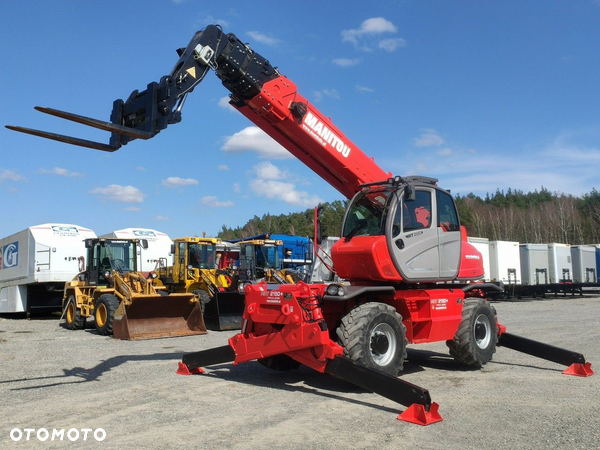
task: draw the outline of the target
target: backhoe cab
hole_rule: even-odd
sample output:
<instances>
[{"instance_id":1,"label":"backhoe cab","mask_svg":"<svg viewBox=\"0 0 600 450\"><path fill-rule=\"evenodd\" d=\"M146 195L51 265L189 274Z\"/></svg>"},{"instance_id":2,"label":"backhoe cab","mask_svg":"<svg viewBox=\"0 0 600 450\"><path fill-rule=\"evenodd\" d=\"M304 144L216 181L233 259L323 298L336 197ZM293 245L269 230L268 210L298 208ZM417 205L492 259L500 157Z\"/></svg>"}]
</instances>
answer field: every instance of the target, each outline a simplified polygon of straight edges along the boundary
<instances>
[{"instance_id":1,"label":"backhoe cab","mask_svg":"<svg viewBox=\"0 0 600 450\"><path fill-rule=\"evenodd\" d=\"M198 237L175 238L172 248L174 259L172 267L164 264L158 269L159 279L169 292L197 294L199 296L205 322L209 329L218 330L238 329L241 324L244 307L244 295L238 288L238 277L233 267L239 252L236 245L223 242L220 238Z\"/></svg>"},{"instance_id":2,"label":"backhoe cab","mask_svg":"<svg viewBox=\"0 0 600 450\"><path fill-rule=\"evenodd\" d=\"M147 240L129 239L96 238L86 240L87 257L80 257L80 272L71 282L66 283L63 301L63 306L67 327L73 330L84 328L87 317L94 316L96 331L102 335L113 335L118 339L139 339L204 334L206 330L199 304L199 298L193 294L171 294L154 286L156 274L152 272L147 280L138 270L138 247L147 248Z\"/></svg>"},{"instance_id":3,"label":"backhoe cab","mask_svg":"<svg viewBox=\"0 0 600 450\"><path fill-rule=\"evenodd\" d=\"M288 269L283 269L279 256L280 249L283 247L283 241L272 239L252 239L236 242L240 247L239 269L238 270L241 287L248 284L264 281L270 284L293 284L300 280L299 276L294 270Z\"/></svg>"}]
</instances>

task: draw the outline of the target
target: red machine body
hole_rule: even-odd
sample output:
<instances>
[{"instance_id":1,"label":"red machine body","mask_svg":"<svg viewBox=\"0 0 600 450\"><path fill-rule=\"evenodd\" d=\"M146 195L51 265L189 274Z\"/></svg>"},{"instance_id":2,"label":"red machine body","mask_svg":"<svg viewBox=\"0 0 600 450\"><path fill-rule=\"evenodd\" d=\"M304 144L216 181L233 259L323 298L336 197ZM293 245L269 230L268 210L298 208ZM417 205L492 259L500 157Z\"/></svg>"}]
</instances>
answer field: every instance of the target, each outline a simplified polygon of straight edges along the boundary
<instances>
[{"instance_id":1,"label":"red machine body","mask_svg":"<svg viewBox=\"0 0 600 450\"><path fill-rule=\"evenodd\" d=\"M183 373L199 373L198 367L230 361L241 363L257 359L271 367L300 363L344 379L410 407L399 418L424 425L441 420L436 403L432 403L427 391L396 378L404 363L407 344L445 341L454 359L473 368L489 363L498 344L573 367L567 373L585 376L593 374L582 355L505 333L486 297L504 292L496 285L477 282L484 274L482 255L469 243L450 193L437 186L437 180L424 177L394 177L379 167L304 97L298 93L296 85L233 34L224 34L219 26L212 25L196 33L185 49L177 50L180 57L172 72L157 83L150 83L145 91L135 91L125 100L115 100L110 123L48 108L36 107L39 111L112 132L109 145L27 128L7 126L11 129L72 144L111 152L136 139L149 139L171 124L179 123L184 100L212 69L231 93L230 104L350 200L338 243L333 247L331 256L338 275L349 283L280 285L275 290L264 284L246 286L242 330L224 347L185 355L179 369Z\"/></svg>"}]
</instances>

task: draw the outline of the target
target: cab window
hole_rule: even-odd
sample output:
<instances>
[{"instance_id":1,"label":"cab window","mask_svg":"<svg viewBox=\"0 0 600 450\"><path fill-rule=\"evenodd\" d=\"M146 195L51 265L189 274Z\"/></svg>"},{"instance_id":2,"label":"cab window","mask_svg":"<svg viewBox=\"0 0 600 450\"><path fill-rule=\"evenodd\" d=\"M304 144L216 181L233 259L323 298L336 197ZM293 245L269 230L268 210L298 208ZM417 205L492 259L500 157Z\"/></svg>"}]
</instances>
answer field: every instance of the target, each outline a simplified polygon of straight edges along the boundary
<instances>
[{"instance_id":1,"label":"cab window","mask_svg":"<svg viewBox=\"0 0 600 450\"><path fill-rule=\"evenodd\" d=\"M452 197L447 193L436 189L437 211L437 226L442 228L445 231L460 231L460 226L455 206Z\"/></svg>"}]
</instances>

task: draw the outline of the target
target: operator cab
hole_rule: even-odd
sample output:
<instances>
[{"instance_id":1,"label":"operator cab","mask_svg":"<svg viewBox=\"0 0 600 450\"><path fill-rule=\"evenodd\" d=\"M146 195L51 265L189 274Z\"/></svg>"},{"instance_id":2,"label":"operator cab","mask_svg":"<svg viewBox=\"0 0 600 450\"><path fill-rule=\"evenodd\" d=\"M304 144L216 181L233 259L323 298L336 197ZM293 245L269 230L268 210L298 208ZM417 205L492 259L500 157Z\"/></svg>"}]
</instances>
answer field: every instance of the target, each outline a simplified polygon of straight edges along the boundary
<instances>
[{"instance_id":1,"label":"operator cab","mask_svg":"<svg viewBox=\"0 0 600 450\"><path fill-rule=\"evenodd\" d=\"M458 274L461 251L461 236L459 219L454 201L450 194L436 185L437 180L424 177L396 178L387 181L365 185L363 190L355 195L346 213L342 230L342 238L337 247L340 264L334 260L336 268L341 269L345 277L356 279L392 279L393 275L385 260L390 260L398 274L406 281L433 281L454 279ZM380 277L376 272L358 273L361 269L360 259L372 261L379 269ZM382 245L386 247L389 255L381 250Z\"/></svg>"},{"instance_id":2,"label":"operator cab","mask_svg":"<svg viewBox=\"0 0 600 450\"><path fill-rule=\"evenodd\" d=\"M137 270L137 246L136 241L128 240L116 240L102 239L88 245L88 255L87 260L90 262L88 270L88 283L91 285L107 285L111 284L110 280L106 277L106 273L110 273L114 270L122 274Z\"/></svg>"}]
</instances>

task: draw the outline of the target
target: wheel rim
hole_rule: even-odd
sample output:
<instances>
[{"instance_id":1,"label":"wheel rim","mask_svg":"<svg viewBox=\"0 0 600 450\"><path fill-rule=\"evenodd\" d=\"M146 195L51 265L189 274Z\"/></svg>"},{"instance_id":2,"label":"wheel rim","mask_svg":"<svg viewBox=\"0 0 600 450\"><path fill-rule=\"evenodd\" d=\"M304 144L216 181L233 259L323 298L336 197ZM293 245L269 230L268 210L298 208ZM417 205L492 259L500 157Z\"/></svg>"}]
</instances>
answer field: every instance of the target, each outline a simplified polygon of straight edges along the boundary
<instances>
[{"instance_id":1,"label":"wheel rim","mask_svg":"<svg viewBox=\"0 0 600 450\"><path fill-rule=\"evenodd\" d=\"M491 324L489 318L484 314L480 314L475 320L473 329L476 343L479 348L483 349L487 348L490 343L491 339Z\"/></svg>"},{"instance_id":2,"label":"wheel rim","mask_svg":"<svg viewBox=\"0 0 600 450\"><path fill-rule=\"evenodd\" d=\"M371 355L375 363L382 366L389 364L393 359L396 352L397 344L393 328L389 324L383 323L379 323L372 331L370 337L370 347Z\"/></svg>"},{"instance_id":3,"label":"wheel rim","mask_svg":"<svg viewBox=\"0 0 600 450\"><path fill-rule=\"evenodd\" d=\"M67 317L67 322L71 324L72 323L74 322L75 312L75 308L72 302L68 304L67 308L66 319Z\"/></svg>"},{"instance_id":4,"label":"wheel rim","mask_svg":"<svg viewBox=\"0 0 600 450\"><path fill-rule=\"evenodd\" d=\"M107 310L105 305L103 304L99 304L96 310L96 317L95 317L97 325L100 327L104 326L107 320Z\"/></svg>"}]
</instances>

